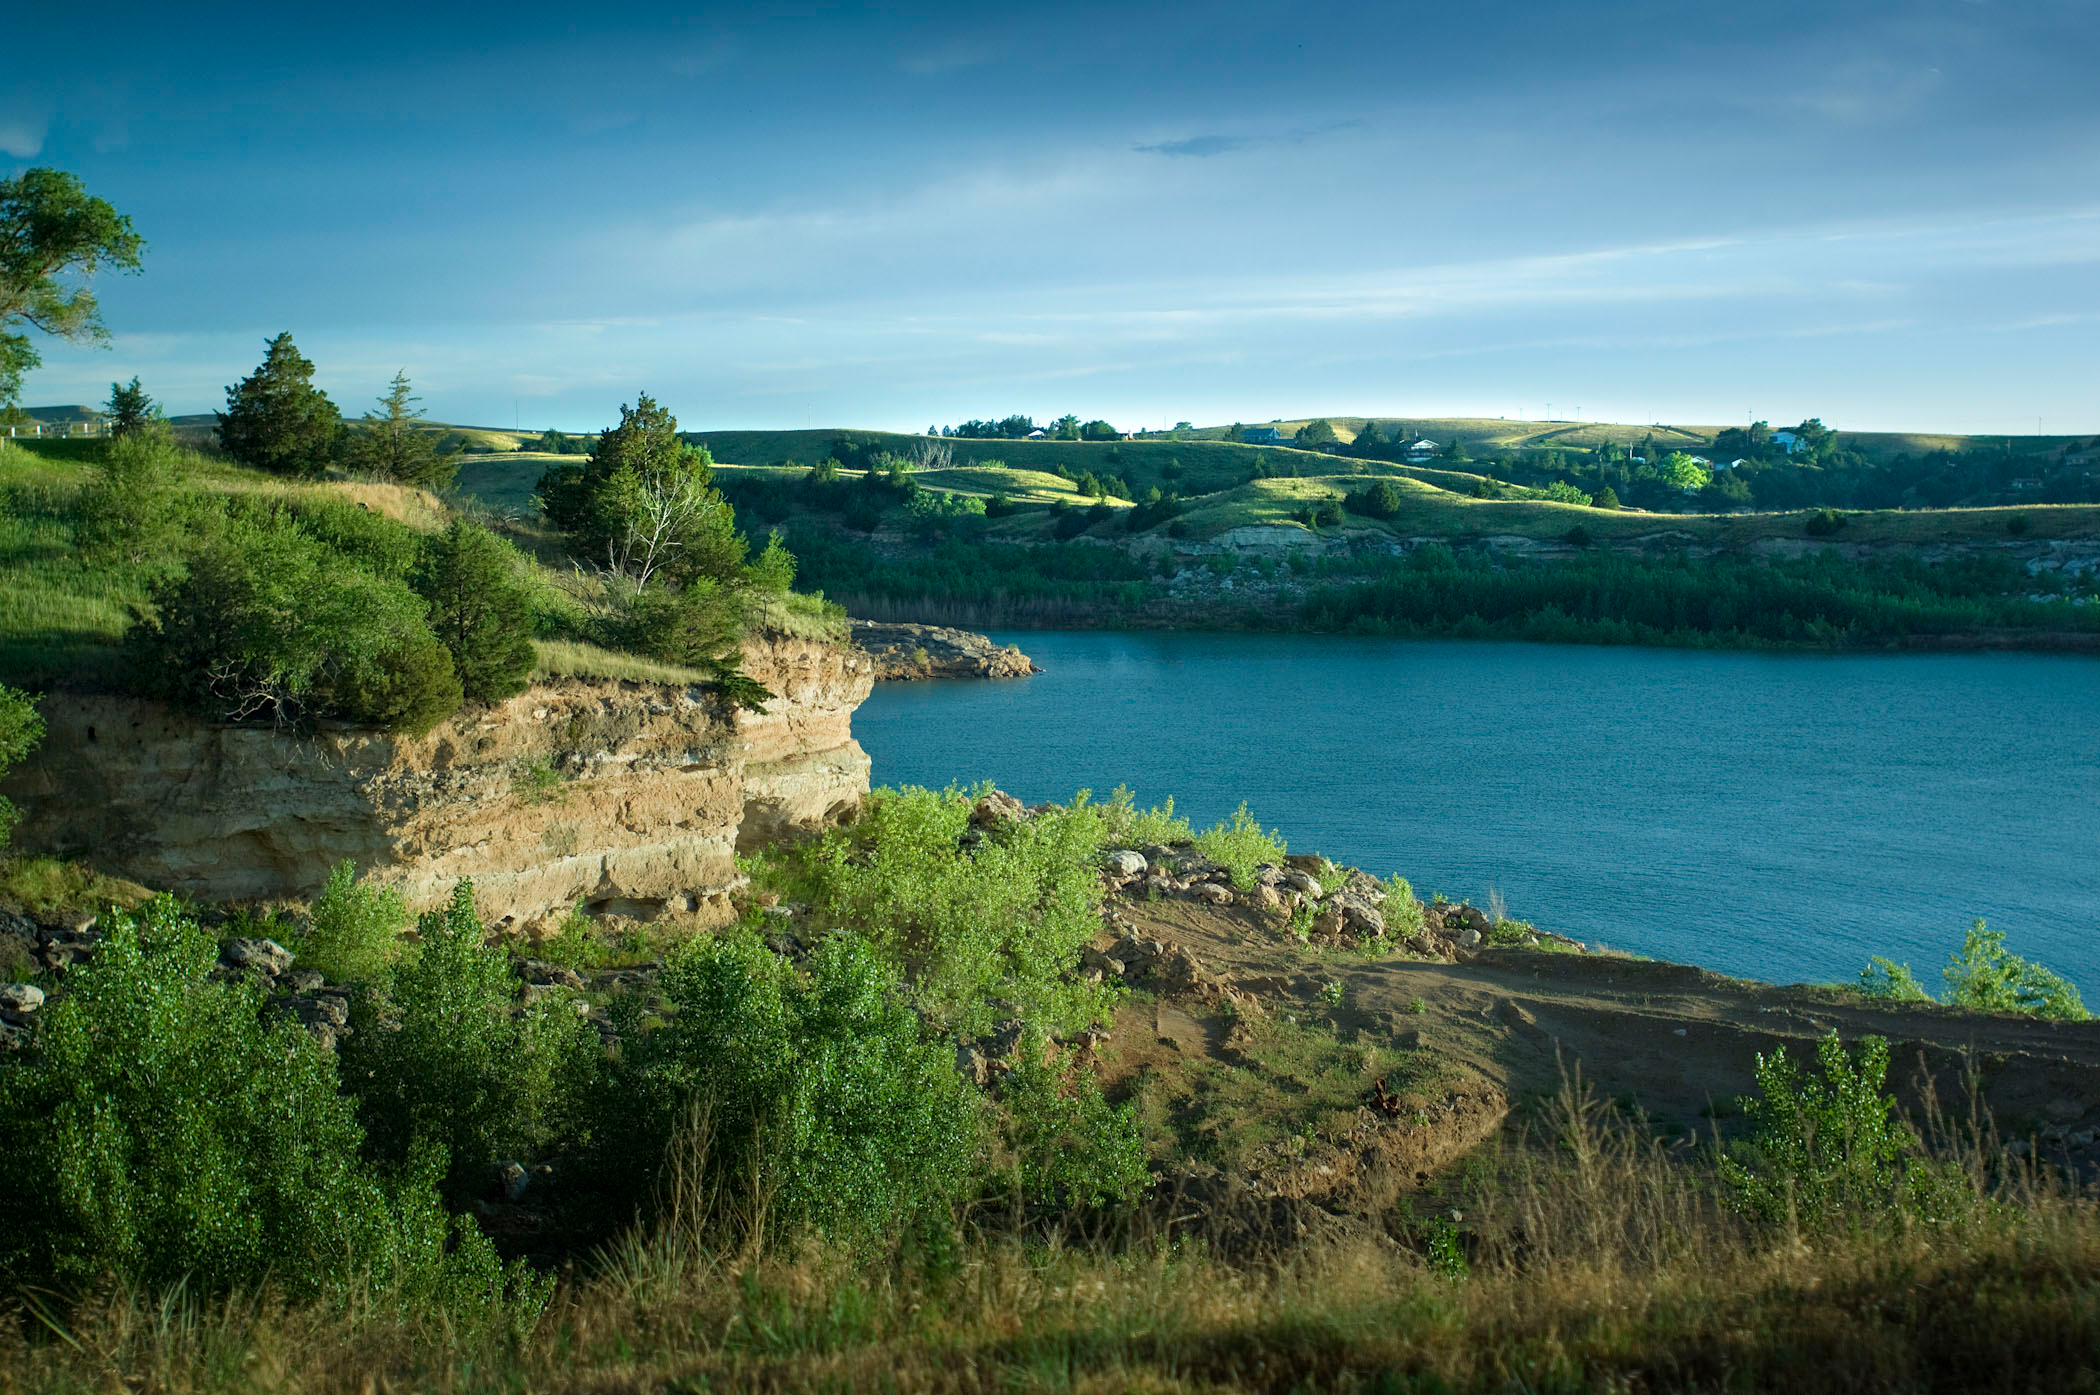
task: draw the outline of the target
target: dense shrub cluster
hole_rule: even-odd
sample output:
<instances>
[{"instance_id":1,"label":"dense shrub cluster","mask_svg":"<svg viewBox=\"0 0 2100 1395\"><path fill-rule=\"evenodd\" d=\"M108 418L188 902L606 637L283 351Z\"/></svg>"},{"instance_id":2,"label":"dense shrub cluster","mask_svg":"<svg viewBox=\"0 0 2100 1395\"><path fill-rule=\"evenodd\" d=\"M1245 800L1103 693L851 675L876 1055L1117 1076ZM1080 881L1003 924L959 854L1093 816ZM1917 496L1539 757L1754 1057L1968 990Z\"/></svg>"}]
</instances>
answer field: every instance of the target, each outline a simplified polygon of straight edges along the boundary
<instances>
[{"instance_id":1,"label":"dense shrub cluster","mask_svg":"<svg viewBox=\"0 0 2100 1395\"><path fill-rule=\"evenodd\" d=\"M1992 931L1980 917L1966 933L1962 950L1951 954L1942 974L1948 990L1945 1003L1972 1011L2031 1016L2064 1021L2086 1021L2090 1016L2075 985L2049 969L2006 951L2004 931ZM1867 995L1899 1001L1933 1002L1933 997L1907 966L1876 955L1859 977L1858 988Z\"/></svg>"},{"instance_id":2,"label":"dense shrub cluster","mask_svg":"<svg viewBox=\"0 0 2100 1395\"><path fill-rule=\"evenodd\" d=\"M255 989L213 977L218 945L171 901L162 898L135 915L114 915L94 960L74 970L23 1056L0 1069L0 1274L9 1283L76 1289L107 1280L161 1286L185 1282L206 1292L265 1280L301 1297L360 1284L410 1301L469 1298L486 1304L535 1287L505 1273L478 1231L448 1220L432 1183L440 1161L428 1151L404 1156L390 1169L367 1158L353 1100L340 1090L335 1063L290 1019L265 1020Z\"/></svg>"},{"instance_id":3,"label":"dense shrub cluster","mask_svg":"<svg viewBox=\"0 0 2100 1395\"><path fill-rule=\"evenodd\" d=\"M139 682L151 693L228 722L264 718L288 724L329 717L419 734L455 711L464 700L493 701L521 690L536 658L529 637L533 619L519 560L507 543L463 520L430 538L334 496L205 496L160 489L154 464L120 441L103 482L82 502L90 533L104 548L155 551L181 559L149 583L149 605L128 634ZM104 494L126 506L95 512ZM179 533L184 550L169 545Z\"/></svg>"}]
</instances>

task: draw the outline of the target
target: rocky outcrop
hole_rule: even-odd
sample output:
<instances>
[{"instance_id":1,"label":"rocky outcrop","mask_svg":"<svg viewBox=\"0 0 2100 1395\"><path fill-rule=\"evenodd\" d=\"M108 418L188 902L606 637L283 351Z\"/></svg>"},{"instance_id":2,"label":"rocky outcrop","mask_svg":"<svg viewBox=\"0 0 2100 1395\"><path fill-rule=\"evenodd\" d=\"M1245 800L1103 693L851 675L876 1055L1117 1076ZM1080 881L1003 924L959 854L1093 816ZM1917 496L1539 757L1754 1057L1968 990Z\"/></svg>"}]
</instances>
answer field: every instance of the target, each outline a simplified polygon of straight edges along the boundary
<instances>
[{"instance_id":1,"label":"rocky outcrop","mask_svg":"<svg viewBox=\"0 0 2100 1395\"><path fill-rule=\"evenodd\" d=\"M850 716L874 681L868 656L822 642L775 638L746 644L744 669L777 695L764 714L728 711L711 691L575 678L542 684L493 707L462 713L421 739L342 727L300 737L210 724L138 699L52 695L41 705L49 729L42 747L8 781L7 792L25 812L20 840L33 849L73 853L116 875L206 901L310 896L338 861L351 858L368 877L399 886L414 905L436 904L462 876L473 878L485 918L517 928L542 928L580 902L594 913L715 923L729 918L737 849L837 821L857 809L868 788L869 760L850 734Z\"/></svg>"},{"instance_id":2,"label":"rocky outcrop","mask_svg":"<svg viewBox=\"0 0 2100 1395\"><path fill-rule=\"evenodd\" d=\"M877 680L886 681L931 678L997 678L1026 677L1040 671L1017 647L997 645L984 635L942 626L855 620L851 625L851 638L875 660Z\"/></svg>"}]
</instances>

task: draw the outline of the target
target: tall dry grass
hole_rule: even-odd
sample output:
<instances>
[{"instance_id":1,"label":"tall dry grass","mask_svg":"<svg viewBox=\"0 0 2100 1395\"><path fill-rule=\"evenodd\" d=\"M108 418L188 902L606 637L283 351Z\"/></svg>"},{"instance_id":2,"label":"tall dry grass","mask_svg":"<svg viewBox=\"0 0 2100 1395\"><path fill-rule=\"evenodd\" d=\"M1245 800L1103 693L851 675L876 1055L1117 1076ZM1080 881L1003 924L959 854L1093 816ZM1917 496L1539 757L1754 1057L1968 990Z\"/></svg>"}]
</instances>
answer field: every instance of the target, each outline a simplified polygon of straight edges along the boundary
<instances>
[{"instance_id":1,"label":"tall dry grass","mask_svg":"<svg viewBox=\"0 0 2100 1395\"><path fill-rule=\"evenodd\" d=\"M2090 1197L2038 1168L2005 1166L1977 1129L1948 1129L1941 1165L1964 1195L1930 1215L1861 1216L1824 1233L1753 1224L1722 1206L1710 1174L1571 1083L1548 1107L1538 1142L1504 1150L1468 1206L1470 1274L1455 1278L1426 1262L1405 1221L1315 1227L1316 1239L1228 1253L1176 1229L1177 1207L1111 1245L987 1233L873 1262L815 1242L759 1244L763 1206L705 1192L697 1122L690 1165L669 1169L670 1221L579 1268L532 1330L460 1329L435 1312L403 1312L382 1294L356 1295L334 1308L291 1307L263 1294L202 1303L184 1295L109 1294L63 1315L20 1309L0 1345L0 1391L249 1392L807 1389L924 1391L1647 1390L1934 1391L2091 1389L2100 1379L2100 1218Z\"/></svg>"}]
</instances>

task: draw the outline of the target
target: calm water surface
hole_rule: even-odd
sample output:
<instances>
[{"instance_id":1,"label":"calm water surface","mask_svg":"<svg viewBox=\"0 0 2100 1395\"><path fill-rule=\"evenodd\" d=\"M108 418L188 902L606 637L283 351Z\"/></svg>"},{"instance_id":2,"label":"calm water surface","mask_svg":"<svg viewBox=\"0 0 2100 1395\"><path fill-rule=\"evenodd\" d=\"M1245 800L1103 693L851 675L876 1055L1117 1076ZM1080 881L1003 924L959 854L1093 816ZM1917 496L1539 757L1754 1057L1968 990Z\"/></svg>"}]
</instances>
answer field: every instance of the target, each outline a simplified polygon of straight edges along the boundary
<instances>
[{"instance_id":1,"label":"calm water surface","mask_svg":"<svg viewBox=\"0 0 2100 1395\"><path fill-rule=\"evenodd\" d=\"M1929 983L1974 916L2008 930L2010 946L2075 978L2098 1009L2100 996L2100 660L2022 655L1810 656L1343 638L1030 632L1006 635L1049 671L1027 681L883 684L854 717L855 733L873 757L875 783L939 785L990 778L1030 803L1128 784L1147 805L1169 796L1202 828L1244 801L1294 848L1412 879L1417 891L1478 900L1498 888L1516 916L1582 939L1775 981L1851 979L1873 953L1908 961Z\"/></svg>"}]
</instances>

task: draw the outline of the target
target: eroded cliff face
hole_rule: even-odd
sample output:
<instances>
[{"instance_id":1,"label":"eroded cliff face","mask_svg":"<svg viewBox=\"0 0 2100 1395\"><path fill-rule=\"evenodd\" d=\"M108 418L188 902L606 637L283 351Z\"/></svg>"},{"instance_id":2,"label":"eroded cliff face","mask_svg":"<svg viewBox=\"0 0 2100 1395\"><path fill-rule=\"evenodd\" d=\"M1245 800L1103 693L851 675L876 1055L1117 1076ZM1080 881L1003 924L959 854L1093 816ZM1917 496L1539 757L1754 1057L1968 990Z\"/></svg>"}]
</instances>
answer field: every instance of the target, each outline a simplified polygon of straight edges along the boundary
<instances>
[{"instance_id":1,"label":"eroded cliff face","mask_svg":"<svg viewBox=\"0 0 2100 1395\"><path fill-rule=\"evenodd\" d=\"M461 876L473 878L484 915L517 929L543 929L580 901L593 912L716 923L728 919L736 850L840 820L858 808L868 789L869 759L850 735L850 716L872 687L872 662L857 650L778 638L746 645L744 669L778 695L766 714L729 713L706 691L578 679L542 684L494 708L465 712L421 739L344 729L295 738L265 731L210 726L155 704L124 698L50 696L42 705L49 732L40 750L9 779L6 792L24 809L23 845L84 856L107 872L209 901L309 896L346 857L370 878L399 886L418 907L439 902Z\"/></svg>"}]
</instances>

